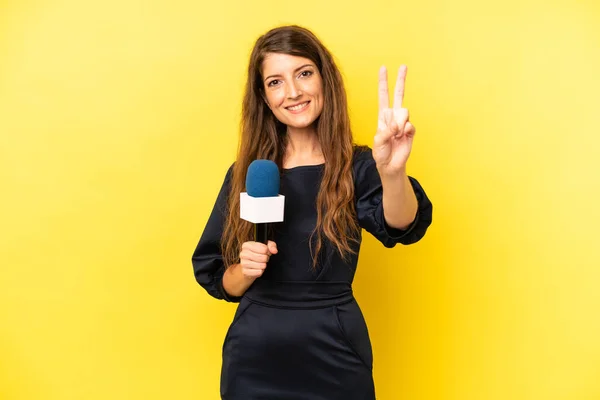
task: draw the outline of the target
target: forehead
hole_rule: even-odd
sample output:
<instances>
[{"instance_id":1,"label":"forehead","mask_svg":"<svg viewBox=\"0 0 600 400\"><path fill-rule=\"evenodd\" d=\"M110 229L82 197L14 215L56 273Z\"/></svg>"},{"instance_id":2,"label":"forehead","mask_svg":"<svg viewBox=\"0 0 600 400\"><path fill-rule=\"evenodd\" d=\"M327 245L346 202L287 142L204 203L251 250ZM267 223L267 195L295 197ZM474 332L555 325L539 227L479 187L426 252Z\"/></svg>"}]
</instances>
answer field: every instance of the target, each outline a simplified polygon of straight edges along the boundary
<instances>
[{"instance_id":1,"label":"forehead","mask_svg":"<svg viewBox=\"0 0 600 400\"><path fill-rule=\"evenodd\" d=\"M304 65L308 64L314 66L316 65L309 59L302 57L279 53L268 53L265 57L262 64L262 72L263 76L283 74L291 72Z\"/></svg>"}]
</instances>

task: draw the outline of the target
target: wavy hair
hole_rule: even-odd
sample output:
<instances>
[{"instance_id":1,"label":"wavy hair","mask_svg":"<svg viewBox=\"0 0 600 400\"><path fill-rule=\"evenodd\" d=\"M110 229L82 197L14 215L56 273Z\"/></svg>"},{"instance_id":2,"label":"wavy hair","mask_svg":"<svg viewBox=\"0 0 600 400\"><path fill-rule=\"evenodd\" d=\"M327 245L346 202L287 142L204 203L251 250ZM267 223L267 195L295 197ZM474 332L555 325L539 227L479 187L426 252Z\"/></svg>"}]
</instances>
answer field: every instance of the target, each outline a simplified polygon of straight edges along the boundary
<instances>
[{"instance_id":1,"label":"wavy hair","mask_svg":"<svg viewBox=\"0 0 600 400\"><path fill-rule=\"evenodd\" d=\"M262 73L262 64L268 53L280 53L307 58L314 62L322 78L323 90L323 108L319 118L315 121L318 138L325 161L323 176L316 201L317 223L309 241L314 269L325 239L335 246L343 259L356 252L351 245L360 231L354 206L354 188L352 164L354 145L347 105L347 99L341 74L337 67L331 54L314 34L305 28L295 25L274 28L258 38L250 56L247 79L242 107L241 132L236 161L233 167L227 213L221 243L224 262L227 267L239 262L239 253L243 242L254 240L252 223L239 219L239 193L245 190L246 173L250 163L256 159L268 159L273 161L282 169L287 142L287 128L273 114L264 101L265 96Z\"/></svg>"}]
</instances>

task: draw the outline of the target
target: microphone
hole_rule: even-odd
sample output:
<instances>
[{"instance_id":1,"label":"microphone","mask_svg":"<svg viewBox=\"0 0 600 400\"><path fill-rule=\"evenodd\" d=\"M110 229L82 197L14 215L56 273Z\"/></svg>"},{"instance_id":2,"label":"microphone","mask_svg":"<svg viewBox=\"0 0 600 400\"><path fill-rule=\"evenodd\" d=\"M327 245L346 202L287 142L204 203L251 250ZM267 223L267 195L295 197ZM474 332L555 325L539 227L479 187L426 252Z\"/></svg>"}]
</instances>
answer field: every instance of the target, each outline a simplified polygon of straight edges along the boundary
<instances>
[{"instance_id":1,"label":"microphone","mask_svg":"<svg viewBox=\"0 0 600 400\"><path fill-rule=\"evenodd\" d=\"M285 196L279 194L280 184L280 174L277 166L273 161L260 159L252 162L248 168L246 178L246 192L240 193L240 216L241 218L254 224L254 233L255 241L260 243L267 244L268 240L268 223L283 222Z\"/></svg>"}]
</instances>

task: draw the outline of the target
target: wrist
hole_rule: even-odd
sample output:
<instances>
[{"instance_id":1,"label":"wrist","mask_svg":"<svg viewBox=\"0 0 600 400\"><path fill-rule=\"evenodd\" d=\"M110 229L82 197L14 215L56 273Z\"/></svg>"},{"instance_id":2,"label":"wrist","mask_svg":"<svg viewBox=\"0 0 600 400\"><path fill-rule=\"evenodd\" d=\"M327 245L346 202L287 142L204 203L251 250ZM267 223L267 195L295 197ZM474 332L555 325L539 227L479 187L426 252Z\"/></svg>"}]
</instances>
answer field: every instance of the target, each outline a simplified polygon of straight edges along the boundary
<instances>
[{"instance_id":1,"label":"wrist","mask_svg":"<svg viewBox=\"0 0 600 400\"><path fill-rule=\"evenodd\" d=\"M225 270L222 280L222 284L223 288L229 295L238 297L242 295L252 284L256 278L250 277L243 274L242 267L240 263L231 266Z\"/></svg>"},{"instance_id":2,"label":"wrist","mask_svg":"<svg viewBox=\"0 0 600 400\"><path fill-rule=\"evenodd\" d=\"M404 179L408 177L406 166L401 167L401 168L390 171L389 169L376 167L383 185L388 182L397 182Z\"/></svg>"}]
</instances>

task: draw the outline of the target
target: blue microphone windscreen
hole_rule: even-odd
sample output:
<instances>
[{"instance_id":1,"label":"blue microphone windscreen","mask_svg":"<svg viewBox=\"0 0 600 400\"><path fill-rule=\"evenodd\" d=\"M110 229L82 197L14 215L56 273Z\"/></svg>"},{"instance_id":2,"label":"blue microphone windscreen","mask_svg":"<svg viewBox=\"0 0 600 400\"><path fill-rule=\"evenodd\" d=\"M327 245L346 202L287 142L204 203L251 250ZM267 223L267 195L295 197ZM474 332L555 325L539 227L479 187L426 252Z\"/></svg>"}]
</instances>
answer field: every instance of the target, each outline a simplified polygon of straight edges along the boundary
<instances>
[{"instance_id":1,"label":"blue microphone windscreen","mask_svg":"<svg viewBox=\"0 0 600 400\"><path fill-rule=\"evenodd\" d=\"M246 190L249 196L256 197L273 197L278 196L280 187L280 176L277 164L269 160L255 160L248 167L246 179Z\"/></svg>"}]
</instances>

